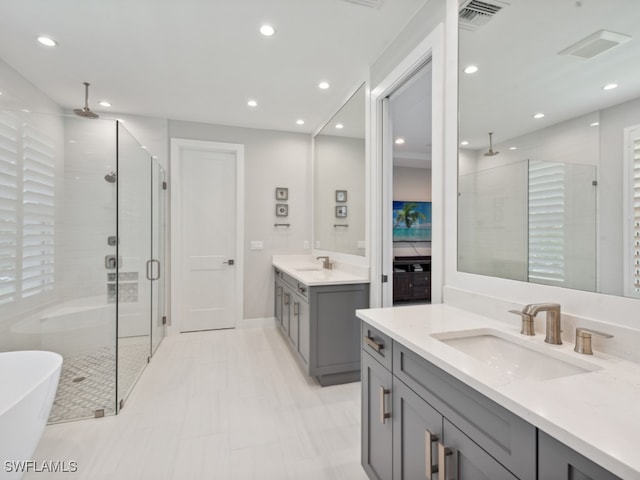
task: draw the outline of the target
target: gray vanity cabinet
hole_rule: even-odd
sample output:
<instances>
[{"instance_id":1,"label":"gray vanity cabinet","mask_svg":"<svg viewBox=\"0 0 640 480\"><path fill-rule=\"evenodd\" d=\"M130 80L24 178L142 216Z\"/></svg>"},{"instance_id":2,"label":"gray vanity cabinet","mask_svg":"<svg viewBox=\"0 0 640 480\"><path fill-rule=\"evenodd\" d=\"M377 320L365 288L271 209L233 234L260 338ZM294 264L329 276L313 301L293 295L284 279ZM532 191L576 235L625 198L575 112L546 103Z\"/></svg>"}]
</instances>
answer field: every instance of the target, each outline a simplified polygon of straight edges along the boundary
<instances>
[{"instance_id":1,"label":"gray vanity cabinet","mask_svg":"<svg viewBox=\"0 0 640 480\"><path fill-rule=\"evenodd\" d=\"M363 467L370 480L392 480L393 454L392 419L385 416L391 412L392 373L366 352L362 350L362 357L361 361L362 369L361 381L362 395L362 446L361 451Z\"/></svg>"},{"instance_id":2,"label":"gray vanity cabinet","mask_svg":"<svg viewBox=\"0 0 640 480\"><path fill-rule=\"evenodd\" d=\"M393 480L403 480L441 478L436 474L441 468L444 478L462 480L518 480L516 477L452 423L395 376L393 382ZM441 452L447 455L440 459ZM532 453L532 460L536 456Z\"/></svg>"},{"instance_id":3,"label":"gray vanity cabinet","mask_svg":"<svg viewBox=\"0 0 640 480\"><path fill-rule=\"evenodd\" d=\"M278 269L274 268L275 281L274 310L276 321L295 353L296 358L307 374L315 377L322 386L356 381L360 379L360 322L355 315L355 309L369 308L369 295L368 284L322 285L309 287Z\"/></svg>"},{"instance_id":4,"label":"gray vanity cabinet","mask_svg":"<svg viewBox=\"0 0 640 480\"><path fill-rule=\"evenodd\" d=\"M438 454L438 441L443 439L442 425L443 417L402 382L394 378L393 385L393 480L431 479L430 472L434 472L433 466L437 464Z\"/></svg>"},{"instance_id":5,"label":"gray vanity cabinet","mask_svg":"<svg viewBox=\"0 0 640 480\"><path fill-rule=\"evenodd\" d=\"M573 450L542 431L540 429L538 435L538 478L546 480L621 480L620 477L614 475Z\"/></svg>"},{"instance_id":6,"label":"gray vanity cabinet","mask_svg":"<svg viewBox=\"0 0 640 480\"><path fill-rule=\"evenodd\" d=\"M619 480L619 478L540 430L521 418L363 321L362 327L362 465L370 479L385 480L441 479L472 480Z\"/></svg>"}]
</instances>

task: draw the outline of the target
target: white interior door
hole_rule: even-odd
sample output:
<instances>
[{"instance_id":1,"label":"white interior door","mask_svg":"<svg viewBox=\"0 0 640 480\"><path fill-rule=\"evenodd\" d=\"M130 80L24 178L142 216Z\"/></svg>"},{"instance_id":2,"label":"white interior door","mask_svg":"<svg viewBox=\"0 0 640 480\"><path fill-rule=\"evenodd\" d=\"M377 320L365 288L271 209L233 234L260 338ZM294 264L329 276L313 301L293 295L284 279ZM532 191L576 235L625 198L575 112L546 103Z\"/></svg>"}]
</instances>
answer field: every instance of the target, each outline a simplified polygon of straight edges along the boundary
<instances>
[{"instance_id":1,"label":"white interior door","mask_svg":"<svg viewBox=\"0 0 640 480\"><path fill-rule=\"evenodd\" d=\"M180 237L175 249L178 283L173 290L176 295L177 312L181 332L228 328L234 328L242 309L241 262L238 258L242 219L238 188L240 171L241 151L228 145L206 142L181 141L180 147L173 150L178 154L175 162L174 181L177 172L180 192L174 192L179 208L173 225L179 229Z\"/></svg>"}]
</instances>

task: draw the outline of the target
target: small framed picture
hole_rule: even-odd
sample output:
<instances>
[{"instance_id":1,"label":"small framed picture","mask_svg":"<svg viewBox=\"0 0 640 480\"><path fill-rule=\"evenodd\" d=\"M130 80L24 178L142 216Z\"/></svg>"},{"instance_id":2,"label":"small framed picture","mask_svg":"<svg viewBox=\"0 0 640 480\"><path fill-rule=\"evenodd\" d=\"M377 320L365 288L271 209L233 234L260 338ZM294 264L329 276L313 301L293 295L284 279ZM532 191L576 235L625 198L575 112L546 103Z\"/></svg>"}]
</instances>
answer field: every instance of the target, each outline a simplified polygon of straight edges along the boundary
<instances>
[{"instance_id":1,"label":"small framed picture","mask_svg":"<svg viewBox=\"0 0 640 480\"><path fill-rule=\"evenodd\" d=\"M336 206L336 211L335 216L338 217L347 217L347 206L341 205L340 206Z\"/></svg>"},{"instance_id":2,"label":"small framed picture","mask_svg":"<svg viewBox=\"0 0 640 480\"><path fill-rule=\"evenodd\" d=\"M276 200L288 200L288 188L281 187L277 187L275 190L275 196Z\"/></svg>"},{"instance_id":3,"label":"small framed picture","mask_svg":"<svg viewBox=\"0 0 640 480\"><path fill-rule=\"evenodd\" d=\"M284 217L288 216L288 205L286 204L276 204L276 216L280 217Z\"/></svg>"},{"instance_id":4,"label":"small framed picture","mask_svg":"<svg viewBox=\"0 0 640 480\"><path fill-rule=\"evenodd\" d=\"M336 198L336 202L346 202L347 200L347 191L345 190L336 190L335 192Z\"/></svg>"}]
</instances>

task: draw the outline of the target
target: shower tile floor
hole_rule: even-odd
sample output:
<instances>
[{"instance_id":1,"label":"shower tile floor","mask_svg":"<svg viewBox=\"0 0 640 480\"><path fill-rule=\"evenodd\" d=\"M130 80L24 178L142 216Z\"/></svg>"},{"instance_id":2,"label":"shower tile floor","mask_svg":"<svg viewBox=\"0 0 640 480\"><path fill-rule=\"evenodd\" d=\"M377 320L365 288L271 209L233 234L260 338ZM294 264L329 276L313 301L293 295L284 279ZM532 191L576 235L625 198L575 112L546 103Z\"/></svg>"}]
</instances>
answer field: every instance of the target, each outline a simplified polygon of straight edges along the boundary
<instances>
[{"instance_id":1,"label":"shower tile floor","mask_svg":"<svg viewBox=\"0 0 640 480\"><path fill-rule=\"evenodd\" d=\"M38 461L76 461L79 469L74 473L27 472L23 480L64 479L87 480L212 480L367 480L360 463L360 382L321 388L301 371L284 339L274 326L258 328L213 331L175 335L165 339L138 382L119 415L47 426L32 460Z\"/></svg>"},{"instance_id":2,"label":"shower tile floor","mask_svg":"<svg viewBox=\"0 0 640 480\"><path fill-rule=\"evenodd\" d=\"M104 415L113 415L115 411L116 352L114 347L104 347L90 353L64 358L58 388L49 419L49 423L57 423L94 417L96 410L104 409ZM120 339L119 356L119 398L126 398L122 390L128 391L134 383L142 368L146 365L149 352L149 337L141 336Z\"/></svg>"}]
</instances>

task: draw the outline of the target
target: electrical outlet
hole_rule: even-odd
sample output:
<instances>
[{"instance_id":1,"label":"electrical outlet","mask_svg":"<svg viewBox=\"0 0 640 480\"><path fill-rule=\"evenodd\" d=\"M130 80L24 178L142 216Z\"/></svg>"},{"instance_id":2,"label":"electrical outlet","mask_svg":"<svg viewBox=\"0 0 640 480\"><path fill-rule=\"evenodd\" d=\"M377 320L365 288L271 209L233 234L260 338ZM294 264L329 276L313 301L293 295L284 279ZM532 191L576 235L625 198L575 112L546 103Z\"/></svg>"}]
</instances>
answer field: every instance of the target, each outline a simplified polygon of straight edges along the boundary
<instances>
[{"instance_id":1,"label":"electrical outlet","mask_svg":"<svg viewBox=\"0 0 640 480\"><path fill-rule=\"evenodd\" d=\"M251 241L250 244L250 249L253 250L263 250L264 248L264 246L263 241Z\"/></svg>"},{"instance_id":2,"label":"electrical outlet","mask_svg":"<svg viewBox=\"0 0 640 480\"><path fill-rule=\"evenodd\" d=\"M303 249L305 250L309 250L310 246L308 239L307 241L306 239L303 243Z\"/></svg>"},{"instance_id":3,"label":"electrical outlet","mask_svg":"<svg viewBox=\"0 0 640 480\"><path fill-rule=\"evenodd\" d=\"M360 249L365 249L365 241L363 240L358 240L357 243L357 248Z\"/></svg>"},{"instance_id":4,"label":"electrical outlet","mask_svg":"<svg viewBox=\"0 0 640 480\"><path fill-rule=\"evenodd\" d=\"M315 243L315 247L316 249L320 249L321 248L320 245L321 245L319 240L316 240Z\"/></svg>"}]
</instances>

